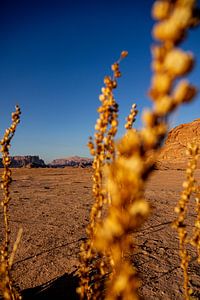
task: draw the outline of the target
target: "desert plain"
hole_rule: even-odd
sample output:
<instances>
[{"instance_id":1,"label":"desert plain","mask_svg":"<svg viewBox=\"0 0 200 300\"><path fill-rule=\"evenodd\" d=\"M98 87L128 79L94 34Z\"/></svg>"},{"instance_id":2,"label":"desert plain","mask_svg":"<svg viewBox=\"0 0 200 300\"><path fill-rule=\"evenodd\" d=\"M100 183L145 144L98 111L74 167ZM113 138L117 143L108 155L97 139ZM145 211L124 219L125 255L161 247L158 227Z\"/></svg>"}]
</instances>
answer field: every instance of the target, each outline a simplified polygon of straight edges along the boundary
<instances>
[{"instance_id":1,"label":"desert plain","mask_svg":"<svg viewBox=\"0 0 200 300\"><path fill-rule=\"evenodd\" d=\"M88 223L90 210L93 202L92 191L92 168L80 168L67 167L63 168L46 168L30 169L26 168L12 169L13 175L13 181L11 185L12 200L10 204L10 221L12 237L12 243L15 239L19 228L23 227L23 235L13 265L13 277L25 300L32 299L65 299L69 300L78 299L75 291L78 284L77 273L79 262L79 250L81 242L86 238L85 230ZM176 218L174 208L179 198L185 174L183 169L166 169L164 170L155 170L151 176L145 190L145 196L151 205L151 215L140 230L133 235L135 247L128 255L138 272L141 282L140 292L142 299L154 300L159 299L183 300L183 279L179 256L179 245L176 231L172 228L171 224ZM189 252L191 256L191 260L189 268L190 284L193 290L193 299L200 299L200 267L197 262L195 248L189 246ZM191 198L187 221L189 232L193 231L195 218L195 200ZM0 239L3 239L3 215L1 211ZM200 182L200 169L195 172L196 179Z\"/></svg>"}]
</instances>

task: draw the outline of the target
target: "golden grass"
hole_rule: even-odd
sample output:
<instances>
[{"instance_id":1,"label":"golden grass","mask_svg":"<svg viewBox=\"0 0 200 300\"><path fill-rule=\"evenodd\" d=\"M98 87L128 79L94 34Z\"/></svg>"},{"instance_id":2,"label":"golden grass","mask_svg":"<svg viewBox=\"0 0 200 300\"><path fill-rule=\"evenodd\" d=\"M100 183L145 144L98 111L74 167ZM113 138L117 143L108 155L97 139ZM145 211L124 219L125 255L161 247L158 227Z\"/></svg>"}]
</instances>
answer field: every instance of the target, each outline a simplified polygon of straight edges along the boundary
<instances>
[{"instance_id":1,"label":"golden grass","mask_svg":"<svg viewBox=\"0 0 200 300\"><path fill-rule=\"evenodd\" d=\"M10 191L10 185L12 181L12 175L11 170L9 167L11 163L11 160L9 155L9 151L12 139L15 133L17 125L20 121L20 116L21 112L19 106L16 106L16 110L12 114L12 122L10 127L6 130L3 138L0 142L1 145L2 161L4 167L4 171L2 175L2 180L1 187L3 190L4 197L1 203L3 208L4 225L5 233L5 237L1 248L0 257L0 292L5 300L16 300L21 299L20 295L15 289L13 285L11 274L12 263L14 258L15 253L20 240L21 234L21 230L20 230L15 244L14 245L12 253L10 253L10 237L9 214L9 204L11 200Z\"/></svg>"},{"instance_id":2,"label":"golden grass","mask_svg":"<svg viewBox=\"0 0 200 300\"><path fill-rule=\"evenodd\" d=\"M180 250L179 250L181 261L181 267L183 271L184 281L184 287L185 299L189 300L192 293L192 290L189 285L188 267L190 259L186 246L191 241L188 237L187 227L185 223L190 198L193 193L197 193L197 184L194 177L194 171L196 170L198 157L198 150L199 150L197 146L192 144L188 144L187 152L186 153L190 158L186 171L186 179L183 183L183 190L180 197L178 204L175 208L175 211L178 215L176 220L173 225L177 230L179 239L179 246ZM198 247L199 242L196 236L197 231L199 236L200 231L195 229L194 236L194 240L192 237L193 245ZM199 218L199 209L197 212L197 218ZM197 198L197 205L199 200Z\"/></svg>"},{"instance_id":3,"label":"golden grass","mask_svg":"<svg viewBox=\"0 0 200 300\"><path fill-rule=\"evenodd\" d=\"M196 88L184 79L178 79L191 71L194 64L194 58L191 52L186 52L177 47L185 36L188 29L194 25L194 21L195 1L178 1L156 1L153 7L152 14L157 21L153 29L153 36L159 42L152 49L153 59L152 63L153 75L149 94L153 102L153 109L143 112L143 119L144 125L142 129L137 131L131 128L131 119L132 115L128 117L128 122L125 126L128 130L115 146L115 150L112 142L110 160L103 169L98 170L98 177L105 178L105 186L104 197L110 200L105 218L91 221L97 223L93 232L91 247L93 252L97 252L100 258L104 257L104 270L106 262L109 271L105 299L113 300L122 299L132 300L139 299L138 290L139 284L135 270L129 261L124 259L123 254L130 251L133 243L132 238L132 233L140 228L150 213L149 205L144 197L144 191L146 183L154 165L156 155L168 131L167 119L170 113L183 103L191 101L196 94ZM86 294L88 299L100 299L90 285L90 295ZM109 91L109 85L113 84L111 79L105 81L106 87ZM99 125L97 120L96 130L104 128L101 124ZM106 99L104 93L99 99ZM100 148L104 148L104 144L100 142ZM99 120L104 119L100 117L102 112L100 109L100 116ZM184 285L186 289L187 281ZM93 172L97 171L96 167Z\"/></svg>"},{"instance_id":4,"label":"golden grass","mask_svg":"<svg viewBox=\"0 0 200 300\"><path fill-rule=\"evenodd\" d=\"M126 132L119 141L115 142L115 137L118 127L118 105L115 100L113 91L117 86L117 80L121 75L119 64L122 59L128 55L127 51L122 52L119 60L111 66L113 73L112 77L107 76L103 79L105 85L99 98L101 105L98 109L99 116L95 126L94 141L91 137L88 144L91 154L94 158L93 169L93 188L94 204L91 211L89 224L86 231L88 239L81 245L79 274L80 278L80 285L77 291L81 299L130 300L135 300L139 299L138 289L140 285L136 270L127 258L125 254L130 252L134 243L133 231L140 229L150 213L150 207L144 196L144 192L149 176L153 169L157 154L168 131L168 116L181 104L192 100L196 94L196 88L185 79L180 79L192 70L194 63L193 53L184 51L178 47L185 37L189 28L193 27L199 23L197 16L196 4L195 0L159 0L154 3L152 14L157 21L153 29L153 37L158 41L152 48L152 66L153 74L149 94L153 103L152 109L143 112L143 126L139 131L132 128L137 112L134 104L125 124ZM2 204L4 213L5 239L1 252L0 274L1 278L0 288L3 298L8 300L21 298L13 287L11 276L12 261L20 239L21 231L10 255L9 203L11 199L9 189L12 178L11 176L9 151L10 143L19 122L20 110L18 106L12 116L12 126L6 130L4 137L1 141L1 150L3 157L4 172L2 178L2 188L4 192L4 197ZM190 146L188 151L193 157L186 170L187 178L183 185L183 192L176 210L178 216L175 223L180 240L180 248L181 264L184 274L184 281L185 299L190 299L191 292L187 270L189 259L185 246L188 241L186 229L183 225L186 214L188 201L192 192L196 192L197 209L197 217L191 242L196 248L200 259L200 210L199 189L196 185L193 174L196 165L197 155L197 146ZM102 281L105 289L102 293Z\"/></svg>"}]
</instances>

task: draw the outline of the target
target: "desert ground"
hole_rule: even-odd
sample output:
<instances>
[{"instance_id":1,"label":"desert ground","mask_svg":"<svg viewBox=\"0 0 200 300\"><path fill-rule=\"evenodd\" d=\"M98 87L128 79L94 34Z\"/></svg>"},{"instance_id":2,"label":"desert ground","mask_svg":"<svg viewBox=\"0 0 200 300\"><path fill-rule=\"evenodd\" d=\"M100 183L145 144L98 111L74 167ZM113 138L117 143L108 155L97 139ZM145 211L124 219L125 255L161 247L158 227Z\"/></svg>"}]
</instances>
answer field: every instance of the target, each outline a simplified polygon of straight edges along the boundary
<instances>
[{"instance_id":1,"label":"desert ground","mask_svg":"<svg viewBox=\"0 0 200 300\"><path fill-rule=\"evenodd\" d=\"M93 201L91 189L92 183L92 168L75 168L67 167L62 169L31 169L25 168L13 169L12 196L12 201L10 205L10 221L13 241L17 234L19 228L23 226L23 236L16 255L13 267L13 277L25 300L38 299L65 299L69 300L78 299L75 292L78 282L76 273L77 269L80 243L86 238L85 229L89 220L89 212ZM178 249L178 240L176 232L171 225L175 218L174 208L179 198L185 174L182 170L169 170L156 170L152 175L146 187L145 195L152 207L152 211L148 220L135 235L135 250L129 254L130 259L137 268L142 284L140 291L142 299L154 300L159 299L170 300L183 300L182 277ZM191 287L193 288L193 299L200 299L200 267L196 260L196 253L193 248L189 247L191 258L189 270ZM187 222L189 230L193 230L195 218L194 200L192 198ZM0 239L3 237L3 224L1 211ZM200 181L200 170L196 170L196 179Z\"/></svg>"}]
</instances>

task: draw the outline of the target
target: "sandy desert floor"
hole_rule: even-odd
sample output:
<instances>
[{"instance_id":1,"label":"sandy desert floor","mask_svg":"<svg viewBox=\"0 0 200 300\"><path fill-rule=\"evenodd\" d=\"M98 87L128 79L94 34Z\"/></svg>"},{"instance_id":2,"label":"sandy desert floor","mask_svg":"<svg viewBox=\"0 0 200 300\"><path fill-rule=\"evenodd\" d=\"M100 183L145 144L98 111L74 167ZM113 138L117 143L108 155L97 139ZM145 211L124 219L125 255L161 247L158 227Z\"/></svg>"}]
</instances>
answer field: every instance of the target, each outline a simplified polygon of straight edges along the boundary
<instances>
[{"instance_id":1,"label":"sandy desert floor","mask_svg":"<svg viewBox=\"0 0 200 300\"><path fill-rule=\"evenodd\" d=\"M89 213L92 203L91 183L92 169L68 168L61 169L13 169L12 202L10 206L12 241L16 237L19 227L23 226L23 236L15 260L13 268L13 276L25 300L39 299L64 299L71 300L78 299L75 294L75 289L77 285L77 279L76 272L78 264L78 256L80 244L85 237L85 229L89 219ZM140 231L136 235L136 250L130 254L130 258L137 268L143 283L140 292L143 299L154 300L159 299L170 300L183 299L182 282L182 273L180 267L178 249L178 240L175 230L171 228L171 223L175 217L174 209L179 197L184 176L184 172L180 170L156 170L147 185L145 194L152 207L151 215ZM191 262L189 269L191 287L194 289L193 299L200 299L200 266L196 261L196 254L193 248L189 247ZM188 217L188 228L192 230L195 218L194 199L192 199ZM196 170L196 178L200 181L200 170ZM3 229L1 224L0 229L0 238L2 239ZM0 215L2 225L2 211Z\"/></svg>"}]
</instances>

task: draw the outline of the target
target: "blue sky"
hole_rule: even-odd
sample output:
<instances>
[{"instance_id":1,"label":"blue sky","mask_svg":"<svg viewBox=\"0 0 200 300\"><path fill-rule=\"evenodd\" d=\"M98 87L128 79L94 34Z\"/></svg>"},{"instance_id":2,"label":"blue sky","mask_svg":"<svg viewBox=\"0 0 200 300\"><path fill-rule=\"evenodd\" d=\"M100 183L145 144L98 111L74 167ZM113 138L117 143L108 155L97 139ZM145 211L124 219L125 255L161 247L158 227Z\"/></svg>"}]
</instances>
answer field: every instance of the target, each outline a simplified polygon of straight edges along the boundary
<instances>
[{"instance_id":1,"label":"blue sky","mask_svg":"<svg viewBox=\"0 0 200 300\"><path fill-rule=\"evenodd\" d=\"M99 105L98 95L102 86L104 76L110 73L110 66L118 57L122 50L129 50L129 56L121 63L122 78L120 78L118 88L115 95L120 107L120 122L119 137L123 132L124 120L132 104L136 102L141 113L142 108L152 105L147 96L151 75L150 64L151 60L150 47L152 43L151 32L153 24L150 12L153 0L133 1L75 0L69 1L33 0L11 0L9 1L1 1L0 8L0 135L10 123L10 115L16 103L20 105L22 111L21 120L12 144L11 155L19 155L34 154L39 155L46 161L51 161L52 159L72 155L88 156L89 152L86 145L88 140L88 136L94 134L94 125L97 115L96 110ZM197 62L195 69L189 77L194 84L200 87L200 28L191 31L187 40L183 45L184 49L192 50L196 56ZM171 119L171 127L200 117L198 96L193 104L185 106L175 113ZM139 114L136 124L137 128L141 125Z\"/></svg>"}]
</instances>

